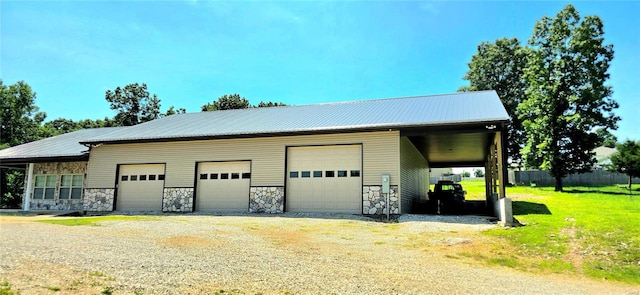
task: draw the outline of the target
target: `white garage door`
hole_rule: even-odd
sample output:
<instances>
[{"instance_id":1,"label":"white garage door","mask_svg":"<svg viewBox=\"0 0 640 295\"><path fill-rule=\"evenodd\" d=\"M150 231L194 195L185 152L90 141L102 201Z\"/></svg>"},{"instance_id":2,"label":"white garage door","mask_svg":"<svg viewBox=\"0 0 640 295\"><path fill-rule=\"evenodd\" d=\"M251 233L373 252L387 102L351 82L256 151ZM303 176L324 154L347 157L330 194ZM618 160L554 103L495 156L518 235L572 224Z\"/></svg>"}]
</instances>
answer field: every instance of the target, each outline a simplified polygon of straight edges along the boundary
<instances>
[{"instance_id":1,"label":"white garage door","mask_svg":"<svg viewBox=\"0 0 640 295\"><path fill-rule=\"evenodd\" d=\"M198 177L196 201L196 210L202 211L237 210L248 210L251 174L249 161L241 161L237 162L209 162L199 163L197 177Z\"/></svg>"},{"instance_id":2,"label":"white garage door","mask_svg":"<svg viewBox=\"0 0 640 295\"><path fill-rule=\"evenodd\" d=\"M162 202L164 183L164 164L142 164L140 165L121 165L119 169L119 177L116 210L125 211L162 211Z\"/></svg>"},{"instance_id":3,"label":"white garage door","mask_svg":"<svg viewBox=\"0 0 640 295\"><path fill-rule=\"evenodd\" d=\"M318 212L361 213L361 194L362 189L361 174L361 145L344 145L338 146L288 147L287 184L287 191L286 195L288 212Z\"/></svg>"}]
</instances>

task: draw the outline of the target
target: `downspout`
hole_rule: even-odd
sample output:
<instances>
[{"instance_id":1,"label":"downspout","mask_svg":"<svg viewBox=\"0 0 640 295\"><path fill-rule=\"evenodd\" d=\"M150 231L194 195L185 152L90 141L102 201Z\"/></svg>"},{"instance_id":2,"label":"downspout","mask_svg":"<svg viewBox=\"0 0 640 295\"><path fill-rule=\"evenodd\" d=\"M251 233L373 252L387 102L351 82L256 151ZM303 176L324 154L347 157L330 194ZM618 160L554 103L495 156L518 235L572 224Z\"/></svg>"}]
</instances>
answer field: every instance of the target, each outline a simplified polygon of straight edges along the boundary
<instances>
[{"instance_id":1,"label":"downspout","mask_svg":"<svg viewBox=\"0 0 640 295\"><path fill-rule=\"evenodd\" d=\"M23 210L25 211L29 211L30 209L30 200L32 192L33 180L33 163L29 163L28 165L28 169L27 182L23 200Z\"/></svg>"}]
</instances>

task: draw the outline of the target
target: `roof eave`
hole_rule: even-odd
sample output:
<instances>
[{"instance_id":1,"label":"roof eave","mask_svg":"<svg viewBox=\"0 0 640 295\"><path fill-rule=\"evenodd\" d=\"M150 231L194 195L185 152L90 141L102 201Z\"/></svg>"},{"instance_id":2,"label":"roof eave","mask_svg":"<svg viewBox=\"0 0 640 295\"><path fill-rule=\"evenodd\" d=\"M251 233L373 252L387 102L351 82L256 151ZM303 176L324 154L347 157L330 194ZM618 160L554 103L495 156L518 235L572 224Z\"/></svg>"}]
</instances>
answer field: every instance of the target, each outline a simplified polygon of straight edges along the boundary
<instances>
[{"instance_id":1,"label":"roof eave","mask_svg":"<svg viewBox=\"0 0 640 295\"><path fill-rule=\"evenodd\" d=\"M41 163L46 162L65 162L84 161L88 161L89 157L88 153L80 155L71 155L49 156L30 156L15 158L0 158L3 165L8 164L14 165L15 164Z\"/></svg>"}]
</instances>

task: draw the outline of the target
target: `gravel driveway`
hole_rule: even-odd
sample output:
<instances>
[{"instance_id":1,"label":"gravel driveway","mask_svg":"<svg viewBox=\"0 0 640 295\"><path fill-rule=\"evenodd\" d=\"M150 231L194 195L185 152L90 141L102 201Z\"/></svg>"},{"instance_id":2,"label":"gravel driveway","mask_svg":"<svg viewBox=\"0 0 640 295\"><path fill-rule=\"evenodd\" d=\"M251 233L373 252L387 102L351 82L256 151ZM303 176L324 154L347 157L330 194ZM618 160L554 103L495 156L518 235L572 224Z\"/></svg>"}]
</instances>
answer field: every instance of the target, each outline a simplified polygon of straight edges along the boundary
<instances>
[{"instance_id":1,"label":"gravel driveway","mask_svg":"<svg viewBox=\"0 0 640 295\"><path fill-rule=\"evenodd\" d=\"M148 220L101 221L97 226L67 226L35 222L39 217L0 217L0 280L5 280L21 294L276 294L550 294L639 294L638 287L559 275L535 275L518 272L508 268L491 268L449 257L438 249L473 245L478 232L495 226L484 219L471 217L460 218L426 217L410 215L401 217L398 223L375 222L365 217L346 215L285 214L276 216L239 214L230 216L184 215L151 216Z\"/></svg>"}]
</instances>

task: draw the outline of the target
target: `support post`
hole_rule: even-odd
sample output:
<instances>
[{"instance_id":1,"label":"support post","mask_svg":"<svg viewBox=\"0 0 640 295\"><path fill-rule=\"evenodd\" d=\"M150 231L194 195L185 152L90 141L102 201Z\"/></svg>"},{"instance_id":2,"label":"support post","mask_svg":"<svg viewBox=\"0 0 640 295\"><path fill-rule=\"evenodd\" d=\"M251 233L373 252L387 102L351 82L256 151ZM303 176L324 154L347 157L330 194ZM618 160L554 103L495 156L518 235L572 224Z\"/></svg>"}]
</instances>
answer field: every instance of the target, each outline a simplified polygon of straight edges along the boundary
<instances>
[{"instance_id":1,"label":"support post","mask_svg":"<svg viewBox=\"0 0 640 295\"><path fill-rule=\"evenodd\" d=\"M506 192L505 188L506 180L506 172L507 168L505 164L506 162L506 157L504 149L502 132L496 132L497 156L497 165L499 184L499 188L498 192L501 199L506 197Z\"/></svg>"},{"instance_id":2,"label":"support post","mask_svg":"<svg viewBox=\"0 0 640 295\"><path fill-rule=\"evenodd\" d=\"M32 192L33 182L33 168L34 164L29 162L28 167L27 181L23 197L23 210L25 211L29 211L30 209L30 201Z\"/></svg>"}]
</instances>

